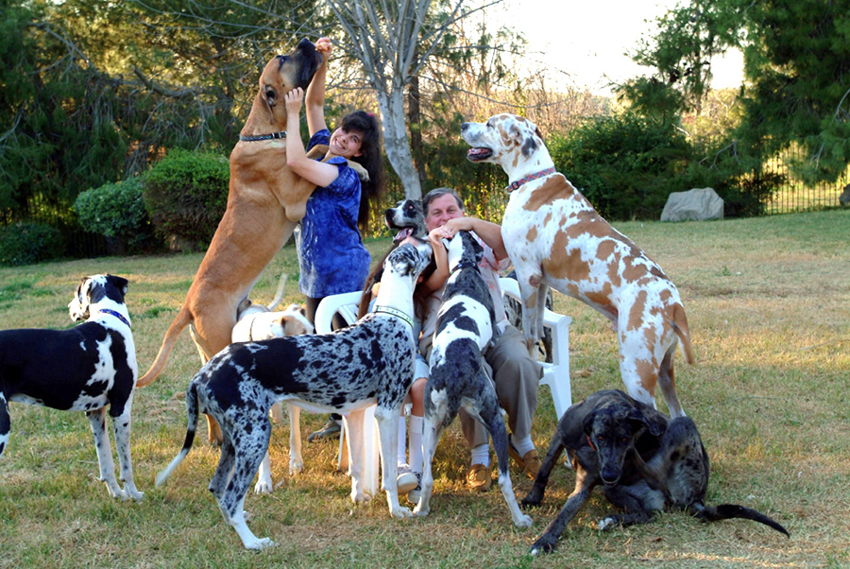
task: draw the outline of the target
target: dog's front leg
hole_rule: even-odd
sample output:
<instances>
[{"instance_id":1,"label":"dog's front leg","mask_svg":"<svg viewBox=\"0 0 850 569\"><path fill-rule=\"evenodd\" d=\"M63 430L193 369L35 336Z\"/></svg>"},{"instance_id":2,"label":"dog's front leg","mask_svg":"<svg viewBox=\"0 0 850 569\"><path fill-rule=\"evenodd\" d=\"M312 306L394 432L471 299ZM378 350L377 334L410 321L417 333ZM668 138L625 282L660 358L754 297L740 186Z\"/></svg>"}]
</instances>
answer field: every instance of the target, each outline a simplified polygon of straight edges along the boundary
<instances>
[{"instance_id":1,"label":"dog's front leg","mask_svg":"<svg viewBox=\"0 0 850 569\"><path fill-rule=\"evenodd\" d=\"M108 432L106 428L106 419L107 409L104 407L97 410L91 411L87 411L86 415L89 420L94 439L99 465L99 480L105 482L112 497L124 500L128 497L120 487L115 479L114 466Z\"/></svg>"},{"instance_id":2,"label":"dog's front leg","mask_svg":"<svg viewBox=\"0 0 850 569\"><path fill-rule=\"evenodd\" d=\"M539 341L542 328L538 328L538 322L542 323L545 302L540 300L538 284L535 283L540 279L528 278L517 269L517 276L520 289L520 294L522 298L522 321L523 331L527 346L532 358L536 359L537 351L537 346Z\"/></svg>"},{"instance_id":3,"label":"dog's front leg","mask_svg":"<svg viewBox=\"0 0 850 569\"><path fill-rule=\"evenodd\" d=\"M364 468L363 459L364 418L365 410L356 410L343 417L344 424L347 434L347 443L350 460L349 463L349 473L352 479L352 489L350 495L353 502L358 503L369 501L370 497L365 491L363 487L363 472Z\"/></svg>"},{"instance_id":4,"label":"dog's front leg","mask_svg":"<svg viewBox=\"0 0 850 569\"><path fill-rule=\"evenodd\" d=\"M597 484L598 475L592 475L582 468L577 468L576 488L566 502L559 514L547 527L544 533L533 545L530 550L531 556L537 556L543 553L549 553L556 548L558 539L566 526L589 499L593 488Z\"/></svg>"},{"instance_id":5,"label":"dog's front leg","mask_svg":"<svg viewBox=\"0 0 850 569\"><path fill-rule=\"evenodd\" d=\"M397 460L398 424L401 407L390 409L378 406L375 413L375 418L377 422L381 443L381 449L380 454L382 466L383 487L386 493L390 513L393 518L403 518L411 516L413 512L399 504L397 486Z\"/></svg>"},{"instance_id":6,"label":"dog's front leg","mask_svg":"<svg viewBox=\"0 0 850 569\"><path fill-rule=\"evenodd\" d=\"M124 495L137 501L141 501L144 494L138 491L134 483L130 446L131 422L130 410L132 401L132 394L125 405L124 412L118 417L113 417L112 421L120 470L121 473L120 478L124 483Z\"/></svg>"},{"instance_id":7,"label":"dog's front leg","mask_svg":"<svg viewBox=\"0 0 850 569\"><path fill-rule=\"evenodd\" d=\"M562 443L560 429L556 429L550 443L548 452L535 478L534 484L531 490L521 503L522 507L539 506L544 497L545 491L552 468L553 469L565 447Z\"/></svg>"}]
</instances>

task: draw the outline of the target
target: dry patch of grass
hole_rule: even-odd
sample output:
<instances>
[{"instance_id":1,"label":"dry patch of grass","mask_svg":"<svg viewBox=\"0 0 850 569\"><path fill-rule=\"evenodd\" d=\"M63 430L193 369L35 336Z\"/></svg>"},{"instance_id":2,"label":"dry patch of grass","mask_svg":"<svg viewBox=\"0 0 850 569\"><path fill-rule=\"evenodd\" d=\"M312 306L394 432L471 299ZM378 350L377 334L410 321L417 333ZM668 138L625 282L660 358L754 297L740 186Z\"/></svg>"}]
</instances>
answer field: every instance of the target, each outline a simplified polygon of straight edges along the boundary
<instances>
[{"instance_id":1,"label":"dry patch of grass","mask_svg":"<svg viewBox=\"0 0 850 569\"><path fill-rule=\"evenodd\" d=\"M527 548L559 510L574 485L574 473L562 467L555 472L543 507L531 513L536 523L528 532L514 529L499 491L470 495L462 482L469 455L456 424L445 435L438 451L432 515L425 519L389 520L383 496L356 507L348 500L349 481L334 469L336 442L304 444L306 470L297 477L288 475L288 426L275 425L271 450L275 492L266 496L247 496L254 533L274 538L279 547L260 553L244 552L235 533L226 525L206 487L218 462L218 450L206 443L203 427L192 452L162 490L153 488L154 475L179 451L185 431L184 389L200 362L187 332L182 335L161 378L135 395L133 414L133 456L138 488L147 493L140 504L113 502L96 476L97 462L84 416L12 403L11 443L0 462L0 567L341 567L560 567L568 565L596 567L841 567L850 564L846 543L850 530L850 408L847 393L850 368L850 251L846 246L850 213L834 211L759 219L685 224L625 223L617 226L656 259L678 286L686 306L698 362L688 367L677 357L678 387L686 412L696 420L713 463L708 501L741 503L768 512L791 531L791 540L747 520L703 525L680 513L663 514L654 524L599 534L594 523L611 508L599 494L566 530L555 555L532 561ZM166 329L182 303L202 255L175 255L155 257L105 258L0 270L0 316L4 327L71 327L66 307L80 275L107 271L131 279L128 300L141 372L152 362ZM605 319L578 302L556 294L556 310L571 315L571 364L574 398L581 398L600 388L621 388L615 340ZM290 275L285 302L299 302L295 249L285 248L261 278L252 296L261 303L271 300L281 271ZM550 397L542 393L534 433L537 446L545 451L556 421ZM303 433L322 425L324 416L302 415ZM518 497L524 496L532 482L513 471ZM375 259L389 246L386 239L367 243Z\"/></svg>"}]
</instances>

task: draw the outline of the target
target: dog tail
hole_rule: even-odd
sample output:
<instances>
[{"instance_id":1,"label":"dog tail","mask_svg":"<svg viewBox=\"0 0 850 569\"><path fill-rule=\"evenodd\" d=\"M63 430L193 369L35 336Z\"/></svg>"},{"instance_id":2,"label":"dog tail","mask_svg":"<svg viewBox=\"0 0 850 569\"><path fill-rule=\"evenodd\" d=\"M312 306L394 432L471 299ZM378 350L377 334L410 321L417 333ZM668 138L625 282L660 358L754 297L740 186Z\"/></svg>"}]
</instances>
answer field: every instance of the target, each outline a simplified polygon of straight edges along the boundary
<instances>
[{"instance_id":1,"label":"dog tail","mask_svg":"<svg viewBox=\"0 0 850 569\"><path fill-rule=\"evenodd\" d=\"M755 510L740 505L732 504L722 504L715 507L709 507L697 502L690 507L694 516L704 521L718 521L726 519L739 518L752 520L764 524L785 535L790 537L788 531L781 525L769 517Z\"/></svg>"},{"instance_id":2,"label":"dog tail","mask_svg":"<svg viewBox=\"0 0 850 569\"><path fill-rule=\"evenodd\" d=\"M186 396L187 418L188 425L186 435L183 446L178 454L167 467L158 473L155 480L155 486L158 488L165 484L171 474L190 452L194 440L199 414L197 387L196 383L192 381L189 386Z\"/></svg>"},{"instance_id":3,"label":"dog tail","mask_svg":"<svg viewBox=\"0 0 850 569\"><path fill-rule=\"evenodd\" d=\"M272 312L276 306L281 302L284 296L285 287L287 282L288 277L288 273L282 273L280 277L278 287L275 296L271 302L267 307Z\"/></svg>"},{"instance_id":4,"label":"dog tail","mask_svg":"<svg viewBox=\"0 0 850 569\"><path fill-rule=\"evenodd\" d=\"M676 304L673 309L673 317L671 321L672 328L677 335L686 361L690 365L694 365L695 359L690 340L688 323L683 306L680 304Z\"/></svg>"},{"instance_id":5,"label":"dog tail","mask_svg":"<svg viewBox=\"0 0 850 569\"><path fill-rule=\"evenodd\" d=\"M168 329L164 338L160 349L154 362L146 373L136 381L136 388L144 387L156 379L164 368L176 342L183 330L193 319L191 312L185 304Z\"/></svg>"}]
</instances>

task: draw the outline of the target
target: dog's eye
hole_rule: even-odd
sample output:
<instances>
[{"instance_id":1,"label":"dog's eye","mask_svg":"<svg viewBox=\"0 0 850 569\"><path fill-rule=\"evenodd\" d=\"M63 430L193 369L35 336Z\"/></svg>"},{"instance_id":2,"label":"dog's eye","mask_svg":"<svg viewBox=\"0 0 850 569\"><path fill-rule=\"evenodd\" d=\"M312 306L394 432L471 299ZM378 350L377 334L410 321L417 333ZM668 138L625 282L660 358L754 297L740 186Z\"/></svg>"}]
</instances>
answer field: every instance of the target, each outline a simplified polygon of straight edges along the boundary
<instances>
[{"instance_id":1,"label":"dog's eye","mask_svg":"<svg viewBox=\"0 0 850 569\"><path fill-rule=\"evenodd\" d=\"M625 443L629 440L628 439L627 437L623 437L622 440L623 443Z\"/></svg>"}]
</instances>

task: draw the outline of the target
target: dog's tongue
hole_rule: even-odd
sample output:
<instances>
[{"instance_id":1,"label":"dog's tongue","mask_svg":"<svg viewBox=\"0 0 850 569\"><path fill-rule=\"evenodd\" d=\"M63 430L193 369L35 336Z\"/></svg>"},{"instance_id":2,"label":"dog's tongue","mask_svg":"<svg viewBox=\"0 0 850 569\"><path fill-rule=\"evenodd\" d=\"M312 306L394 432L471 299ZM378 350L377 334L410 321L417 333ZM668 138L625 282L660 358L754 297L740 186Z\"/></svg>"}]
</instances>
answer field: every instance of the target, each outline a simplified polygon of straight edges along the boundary
<instances>
[{"instance_id":1,"label":"dog's tongue","mask_svg":"<svg viewBox=\"0 0 850 569\"><path fill-rule=\"evenodd\" d=\"M398 243L402 241L412 234L412 228L402 228L393 239L393 243Z\"/></svg>"},{"instance_id":2,"label":"dog's tongue","mask_svg":"<svg viewBox=\"0 0 850 569\"><path fill-rule=\"evenodd\" d=\"M470 148L468 151L468 157L472 157L480 155L484 155L489 153L489 149L483 148Z\"/></svg>"}]
</instances>

